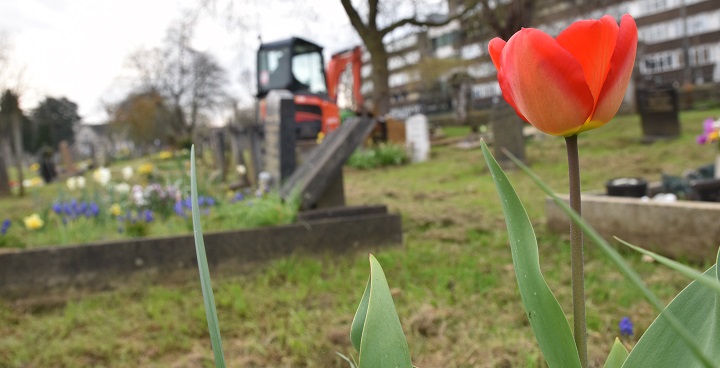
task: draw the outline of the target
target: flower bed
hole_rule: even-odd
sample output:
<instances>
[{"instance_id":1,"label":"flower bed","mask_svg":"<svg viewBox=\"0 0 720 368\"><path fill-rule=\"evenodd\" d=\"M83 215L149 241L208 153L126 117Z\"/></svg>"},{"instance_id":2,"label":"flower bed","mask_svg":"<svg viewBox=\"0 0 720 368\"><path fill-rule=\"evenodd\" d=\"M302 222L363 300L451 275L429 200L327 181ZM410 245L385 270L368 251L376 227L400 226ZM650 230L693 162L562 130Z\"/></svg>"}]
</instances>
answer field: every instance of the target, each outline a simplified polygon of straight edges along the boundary
<instances>
[{"instance_id":1,"label":"flower bed","mask_svg":"<svg viewBox=\"0 0 720 368\"><path fill-rule=\"evenodd\" d=\"M99 241L111 241L137 237L174 235L191 232L189 186L186 165L187 155L183 153L174 155L167 152L159 154L150 161L142 161L111 169L102 167L83 175L73 176L62 182L31 189L32 202L20 210L9 207L0 220L3 225L0 229L0 248L25 248L41 246L74 244ZM215 184L205 175L201 188L200 207L208 230L238 229L292 223L296 215L297 205L291 201L283 203L278 196L244 191L224 191L223 186Z\"/></svg>"}]
</instances>

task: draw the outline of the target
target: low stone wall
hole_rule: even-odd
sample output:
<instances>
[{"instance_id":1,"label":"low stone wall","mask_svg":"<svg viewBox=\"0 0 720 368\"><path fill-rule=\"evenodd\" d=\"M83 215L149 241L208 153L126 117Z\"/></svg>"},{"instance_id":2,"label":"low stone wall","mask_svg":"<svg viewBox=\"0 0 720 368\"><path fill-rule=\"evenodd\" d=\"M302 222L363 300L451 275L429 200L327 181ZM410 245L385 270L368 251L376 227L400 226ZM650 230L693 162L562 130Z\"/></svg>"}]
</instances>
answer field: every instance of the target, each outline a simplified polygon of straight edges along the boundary
<instances>
[{"instance_id":1,"label":"low stone wall","mask_svg":"<svg viewBox=\"0 0 720 368\"><path fill-rule=\"evenodd\" d=\"M665 203L649 201L644 203L641 199L582 194L583 205L582 210L583 218L610 242L614 242L613 236L665 256L676 259L683 259L695 262L714 261L720 245L720 203L709 202L681 201ZM569 219L553 201L548 198L546 204L547 225L552 232L565 233L569 231ZM563 199L568 202L567 195Z\"/></svg>"},{"instance_id":2,"label":"low stone wall","mask_svg":"<svg viewBox=\"0 0 720 368\"><path fill-rule=\"evenodd\" d=\"M124 283L130 278L142 277L153 283L169 280L179 272L197 276L197 266L193 235L152 238L25 250L11 253L0 254L0 298L19 298L68 288L98 290L111 289ZM231 269L236 273L250 265L295 253L340 253L358 249L402 244L401 218L398 214L372 213L362 215L308 220L289 225L234 231L210 232L204 235L205 245L211 272Z\"/></svg>"}]
</instances>

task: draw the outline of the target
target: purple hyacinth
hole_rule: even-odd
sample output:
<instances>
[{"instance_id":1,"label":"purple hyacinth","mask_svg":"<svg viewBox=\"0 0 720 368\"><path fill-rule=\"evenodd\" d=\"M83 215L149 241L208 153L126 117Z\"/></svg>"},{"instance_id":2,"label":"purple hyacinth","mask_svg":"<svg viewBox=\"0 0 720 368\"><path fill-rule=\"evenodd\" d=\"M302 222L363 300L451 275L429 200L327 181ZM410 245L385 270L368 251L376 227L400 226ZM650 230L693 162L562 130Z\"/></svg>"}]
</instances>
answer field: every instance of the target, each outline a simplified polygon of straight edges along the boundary
<instances>
[{"instance_id":1,"label":"purple hyacinth","mask_svg":"<svg viewBox=\"0 0 720 368\"><path fill-rule=\"evenodd\" d=\"M620 334L623 336L628 336L628 337L633 335L633 324L629 318L627 317L623 317L621 321L619 323Z\"/></svg>"},{"instance_id":2,"label":"purple hyacinth","mask_svg":"<svg viewBox=\"0 0 720 368\"><path fill-rule=\"evenodd\" d=\"M153 213L151 210L147 209L143 211L143 217L146 223L150 223L153 222L154 218Z\"/></svg>"},{"instance_id":3,"label":"purple hyacinth","mask_svg":"<svg viewBox=\"0 0 720 368\"><path fill-rule=\"evenodd\" d=\"M5 219L0 227L0 235L5 235L11 225L11 221L9 219Z\"/></svg>"},{"instance_id":4,"label":"purple hyacinth","mask_svg":"<svg viewBox=\"0 0 720 368\"><path fill-rule=\"evenodd\" d=\"M87 213L88 217L97 217L99 214L99 207L96 202L91 202L88 208Z\"/></svg>"}]
</instances>

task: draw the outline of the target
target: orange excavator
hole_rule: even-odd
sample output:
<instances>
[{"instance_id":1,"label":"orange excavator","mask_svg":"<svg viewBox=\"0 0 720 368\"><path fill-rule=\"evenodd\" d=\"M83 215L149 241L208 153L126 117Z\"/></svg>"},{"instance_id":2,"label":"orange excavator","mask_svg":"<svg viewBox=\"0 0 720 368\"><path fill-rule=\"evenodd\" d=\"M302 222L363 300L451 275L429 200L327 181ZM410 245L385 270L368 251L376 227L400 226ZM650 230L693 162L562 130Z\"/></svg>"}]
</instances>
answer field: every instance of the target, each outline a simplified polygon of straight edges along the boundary
<instances>
[{"instance_id":1,"label":"orange excavator","mask_svg":"<svg viewBox=\"0 0 720 368\"><path fill-rule=\"evenodd\" d=\"M341 77L350 63L353 83L352 92L355 106L362 107L362 97L360 93L361 77L360 69L362 52L360 46L333 55L325 72L321 46L297 37L284 40L262 44L257 53L257 95L260 107L260 120L264 121L266 114L266 103L265 98L270 90L287 90L294 95L296 130L298 139L315 139L320 132L326 135L340 126L340 110L336 101Z\"/></svg>"}]
</instances>

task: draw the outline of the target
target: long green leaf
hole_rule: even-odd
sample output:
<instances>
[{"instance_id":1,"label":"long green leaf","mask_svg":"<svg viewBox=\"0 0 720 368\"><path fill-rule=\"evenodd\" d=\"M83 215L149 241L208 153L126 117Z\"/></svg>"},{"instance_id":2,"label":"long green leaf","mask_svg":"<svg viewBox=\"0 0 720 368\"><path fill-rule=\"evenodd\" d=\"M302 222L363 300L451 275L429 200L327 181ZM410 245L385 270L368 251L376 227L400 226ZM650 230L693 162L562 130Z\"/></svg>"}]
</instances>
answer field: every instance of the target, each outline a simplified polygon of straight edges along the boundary
<instances>
[{"instance_id":1,"label":"long green leaf","mask_svg":"<svg viewBox=\"0 0 720 368\"><path fill-rule=\"evenodd\" d=\"M645 297L657 310L662 312L665 308L662 302L651 292L637 273L627 264L616 250L593 228L586 222L562 200L533 172L526 165L511 154L507 152L507 156L520 168L553 200L555 204L565 212L571 220L575 222L583 229L584 235L597 244L600 248L616 265L621 273L640 290ZM701 362L703 367L711 368L720 366L718 362L713 363L712 359L705 353L693 336L684 326L682 322L670 310L660 314L678 335L673 340L682 340L696 358Z\"/></svg>"},{"instance_id":2,"label":"long green leaf","mask_svg":"<svg viewBox=\"0 0 720 368\"><path fill-rule=\"evenodd\" d=\"M538 246L532 225L522 204L510 182L487 148L486 144L482 142L482 150L500 196L508 230L515 272L525 310L539 345L549 366L562 368L581 367L578 353L569 324L559 304L545 281L540 269Z\"/></svg>"},{"instance_id":3,"label":"long green leaf","mask_svg":"<svg viewBox=\"0 0 720 368\"><path fill-rule=\"evenodd\" d=\"M616 338L607 359L605 363L604 368L621 368L628 356L628 351L618 338Z\"/></svg>"},{"instance_id":4,"label":"long green leaf","mask_svg":"<svg viewBox=\"0 0 720 368\"><path fill-rule=\"evenodd\" d=\"M360 352L363 329L366 319L371 286L371 278L369 277L366 285L364 293L359 306L353 319L351 330L351 342L358 353Z\"/></svg>"},{"instance_id":5,"label":"long green leaf","mask_svg":"<svg viewBox=\"0 0 720 368\"><path fill-rule=\"evenodd\" d=\"M665 315L672 313L681 322L684 327L693 332L694 339L701 342L701 350L714 361L713 366L718 368L720 361L720 297L698 281L694 281L679 294L674 299L647 329L631 352L623 367L671 368L675 367L692 368L706 366L684 344L678 341L678 335ZM704 273L711 277L716 277L716 265Z\"/></svg>"},{"instance_id":6,"label":"long green leaf","mask_svg":"<svg viewBox=\"0 0 720 368\"><path fill-rule=\"evenodd\" d=\"M409 348L402 329L383 270L374 256L369 255L371 274L358 310L354 318L351 330L351 339L354 346L359 352L359 368L408 368L412 367Z\"/></svg>"},{"instance_id":7,"label":"long green leaf","mask_svg":"<svg viewBox=\"0 0 720 368\"><path fill-rule=\"evenodd\" d=\"M197 175L195 163L195 152L194 144L191 148L191 187L192 215L195 244L199 272L204 303L215 363L217 368L225 368L225 363L219 326L209 271L208 263L206 254L200 221L197 186Z\"/></svg>"},{"instance_id":8,"label":"long green leaf","mask_svg":"<svg viewBox=\"0 0 720 368\"><path fill-rule=\"evenodd\" d=\"M620 243L636 251L646 255L652 258L656 261L688 277L693 279L706 286L713 289L718 293L720 293L720 281L716 278L699 272L692 268L658 254L652 252L634 245L619 238L615 237Z\"/></svg>"}]
</instances>

